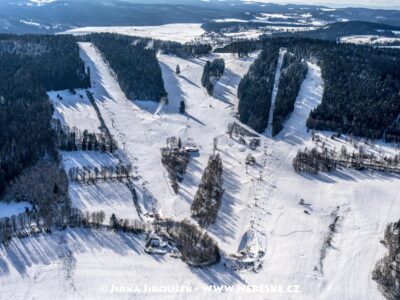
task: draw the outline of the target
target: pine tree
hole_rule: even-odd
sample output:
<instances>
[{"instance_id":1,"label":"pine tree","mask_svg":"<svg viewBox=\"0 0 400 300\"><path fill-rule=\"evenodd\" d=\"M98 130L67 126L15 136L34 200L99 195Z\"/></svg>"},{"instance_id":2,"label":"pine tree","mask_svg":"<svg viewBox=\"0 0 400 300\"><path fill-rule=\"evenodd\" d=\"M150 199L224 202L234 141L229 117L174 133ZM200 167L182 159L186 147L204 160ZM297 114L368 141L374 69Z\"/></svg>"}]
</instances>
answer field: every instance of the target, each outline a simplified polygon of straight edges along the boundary
<instances>
[{"instance_id":1,"label":"pine tree","mask_svg":"<svg viewBox=\"0 0 400 300\"><path fill-rule=\"evenodd\" d=\"M206 227L215 222L221 203L222 197L224 192L223 188L222 167L222 161L220 158L219 154L210 156L208 164L205 170L198 190L191 207L192 216L197 219L201 227Z\"/></svg>"},{"instance_id":2,"label":"pine tree","mask_svg":"<svg viewBox=\"0 0 400 300\"><path fill-rule=\"evenodd\" d=\"M372 274L372 279L376 281L381 292L387 299L395 300L400 299L400 229L400 220L396 223L390 223L386 228L384 235L384 239L382 243L387 249L387 253L382 259L378 261Z\"/></svg>"},{"instance_id":3,"label":"pine tree","mask_svg":"<svg viewBox=\"0 0 400 300\"><path fill-rule=\"evenodd\" d=\"M110 227L114 230L118 229L119 227L119 223L117 219L115 214L113 212L110 218Z\"/></svg>"},{"instance_id":4,"label":"pine tree","mask_svg":"<svg viewBox=\"0 0 400 300\"><path fill-rule=\"evenodd\" d=\"M180 102L179 111L182 115L183 114L185 113L185 103L183 100Z\"/></svg>"}]
</instances>

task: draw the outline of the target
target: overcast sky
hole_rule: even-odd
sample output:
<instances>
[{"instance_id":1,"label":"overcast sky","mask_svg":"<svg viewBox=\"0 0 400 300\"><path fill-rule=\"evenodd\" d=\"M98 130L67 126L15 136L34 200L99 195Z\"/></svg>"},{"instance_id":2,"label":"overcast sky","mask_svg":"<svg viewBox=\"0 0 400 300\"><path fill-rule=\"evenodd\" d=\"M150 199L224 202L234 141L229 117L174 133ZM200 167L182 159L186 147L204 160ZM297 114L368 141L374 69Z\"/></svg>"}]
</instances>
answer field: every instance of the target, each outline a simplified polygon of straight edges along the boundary
<instances>
[{"instance_id":1,"label":"overcast sky","mask_svg":"<svg viewBox=\"0 0 400 300\"><path fill-rule=\"evenodd\" d=\"M270 3L285 4L289 3L294 4L299 4L320 5L325 5L331 7L364 7L377 8L396 9L400 9L400 0L242 0L247 2L251 1L256 2L263 2Z\"/></svg>"}]
</instances>

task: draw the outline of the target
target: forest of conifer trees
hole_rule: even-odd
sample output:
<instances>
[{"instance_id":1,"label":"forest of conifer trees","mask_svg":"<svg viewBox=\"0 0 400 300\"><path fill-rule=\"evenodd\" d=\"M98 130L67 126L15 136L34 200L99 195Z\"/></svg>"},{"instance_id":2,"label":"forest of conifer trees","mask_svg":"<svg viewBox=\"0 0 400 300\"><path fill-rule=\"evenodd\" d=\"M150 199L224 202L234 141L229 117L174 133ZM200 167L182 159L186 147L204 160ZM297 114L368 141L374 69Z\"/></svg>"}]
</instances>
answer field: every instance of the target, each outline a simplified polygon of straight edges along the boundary
<instances>
[{"instance_id":1,"label":"forest of conifer trees","mask_svg":"<svg viewBox=\"0 0 400 300\"><path fill-rule=\"evenodd\" d=\"M214 84L212 81L213 79L217 80L218 79L223 75L225 68L225 63L223 59L222 58L220 59L215 59L212 61L207 61L204 67L201 81L203 86L204 87L205 87L209 95L212 95L214 88Z\"/></svg>"},{"instance_id":2,"label":"forest of conifer trees","mask_svg":"<svg viewBox=\"0 0 400 300\"><path fill-rule=\"evenodd\" d=\"M287 81L287 90L280 93L289 93L285 97L285 101L280 101L278 96L278 111L275 124L276 133L292 106L294 96L304 75L304 67L299 63L302 59L317 63L321 68L324 90L321 104L311 112L307 122L307 127L312 129L336 131L340 133L348 133L374 139L383 138L387 141L400 141L400 125L398 117L400 113L400 58L397 50L384 48L346 44L339 44L334 42L301 38L266 38L262 44L263 51L239 85L238 95L240 100L239 105L239 113L241 121L261 132L266 128L273 86L273 75L276 68L276 62L279 48L283 47L287 49L289 53L293 53L296 59L290 69L293 77L289 83L285 73L282 81ZM237 44L248 44L247 48L253 48L260 45L253 41L245 41Z\"/></svg>"},{"instance_id":3,"label":"forest of conifer trees","mask_svg":"<svg viewBox=\"0 0 400 300\"><path fill-rule=\"evenodd\" d=\"M306 62L302 60L302 58L292 53L286 53L284 57L282 67L277 96L275 100L275 107L273 112L272 129L272 135L276 135L283 129L285 120L290 116L294 109L295 102L300 89L300 87L307 74L307 66Z\"/></svg>"},{"instance_id":4,"label":"forest of conifer trees","mask_svg":"<svg viewBox=\"0 0 400 300\"><path fill-rule=\"evenodd\" d=\"M51 121L53 109L46 93L49 90L57 90L82 87L89 87L90 81L86 74L84 65L79 56L79 48L73 36L59 35L55 36L25 35L20 36L8 35L0 35L0 183L0 196L4 191L9 182L17 176L27 167L32 165L45 155L57 158L56 141L55 134L51 126Z\"/></svg>"},{"instance_id":5,"label":"forest of conifer trees","mask_svg":"<svg viewBox=\"0 0 400 300\"><path fill-rule=\"evenodd\" d=\"M251 67L248 73L244 76L239 85L238 89L239 105L238 109L239 111L240 120L244 123L250 126L258 132L262 132L267 127L268 121L268 117L271 105L271 100L274 81L275 72L278 60L279 52L279 46L265 47L265 49Z\"/></svg>"},{"instance_id":6,"label":"forest of conifer trees","mask_svg":"<svg viewBox=\"0 0 400 300\"><path fill-rule=\"evenodd\" d=\"M100 51L103 56L117 76L120 87L129 100L150 100L159 101L167 96L164 86L160 67L157 60L155 51L142 43L134 43L132 37L128 37L114 34L91 34L88 38Z\"/></svg>"},{"instance_id":7,"label":"forest of conifer trees","mask_svg":"<svg viewBox=\"0 0 400 300\"><path fill-rule=\"evenodd\" d=\"M221 204L222 198L224 192L223 188L222 167L222 160L218 154L210 157L208 164L205 170L198 190L191 207L191 212L193 217L198 220L199 225L202 227L206 227L215 222Z\"/></svg>"}]
</instances>

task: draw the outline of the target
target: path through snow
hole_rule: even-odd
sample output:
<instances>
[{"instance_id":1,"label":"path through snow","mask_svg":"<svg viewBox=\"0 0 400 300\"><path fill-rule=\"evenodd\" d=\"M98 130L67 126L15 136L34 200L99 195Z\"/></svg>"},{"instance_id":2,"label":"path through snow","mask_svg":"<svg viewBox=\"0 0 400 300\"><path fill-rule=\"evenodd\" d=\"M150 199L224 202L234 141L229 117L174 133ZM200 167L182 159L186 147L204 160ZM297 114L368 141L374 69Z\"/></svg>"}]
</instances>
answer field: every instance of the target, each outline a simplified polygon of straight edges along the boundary
<instances>
[{"instance_id":1,"label":"path through snow","mask_svg":"<svg viewBox=\"0 0 400 300\"><path fill-rule=\"evenodd\" d=\"M281 71L284 57L287 52L288 51L284 48L280 48L279 50L279 54L278 61L275 73L273 91L272 90L271 103L271 107L269 113L268 121L268 125L264 133L270 136L272 135L272 133L273 113L275 109L275 103L278 92L279 82L281 75Z\"/></svg>"}]
</instances>

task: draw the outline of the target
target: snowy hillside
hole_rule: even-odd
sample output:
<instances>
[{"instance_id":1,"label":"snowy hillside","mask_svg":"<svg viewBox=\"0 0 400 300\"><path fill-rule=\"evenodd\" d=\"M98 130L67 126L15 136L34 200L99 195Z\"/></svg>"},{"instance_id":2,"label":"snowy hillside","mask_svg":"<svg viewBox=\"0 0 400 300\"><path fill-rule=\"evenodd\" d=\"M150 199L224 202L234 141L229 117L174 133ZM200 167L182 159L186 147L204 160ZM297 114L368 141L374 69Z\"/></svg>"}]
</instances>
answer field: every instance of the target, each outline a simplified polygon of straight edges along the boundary
<instances>
[{"instance_id":1,"label":"snowy hillside","mask_svg":"<svg viewBox=\"0 0 400 300\"><path fill-rule=\"evenodd\" d=\"M89 44L81 43L83 60L100 76L91 76L95 83L94 93L96 100L101 101L101 111L112 132L138 167L138 172L145 182L148 189L157 200L160 212L166 216L172 216L177 219L190 218L190 205L198 186L209 156L212 152L214 137L221 137L220 148L226 148L227 156L222 152L225 161L226 175L233 186L237 185L238 190L227 191L226 198L221 209L221 219L211 231L232 251L236 251L242 234L242 226L246 204L244 200L247 196L251 177L246 176L243 166L245 155L243 147L226 140L225 135L228 122L233 118L234 108L237 104L236 89L241 77L245 74L257 53L248 58L238 60L228 55L224 55L228 69L215 88L214 97L210 97L201 85L201 73L206 59L198 59L191 61L169 56L161 55L159 58L165 84L169 99L168 105L137 101L133 103L125 98L117 82L94 47ZM171 187L169 179L161 163L160 149L166 145L167 136L178 136L184 141L193 141L200 149L200 156L193 158L188 167L187 175L182 183L180 193L176 196ZM180 100L185 100L187 109L185 115L178 114ZM181 75L176 76L174 70L178 63L181 67ZM235 178L244 178L237 184L231 181ZM232 222L231 229L226 227L225 222ZM237 216L232 220L231 215ZM230 151L236 154L231 156Z\"/></svg>"},{"instance_id":2,"label":"snowy hillside","mask_svg":"<svg viewBox=\"0 0 400 300\"><path fill-rule=\"evenodd\" d=\"M340 39L341 43L346 43L361 44L361 45L365 44L378 45L382 45L394 43L399 43L400 41L400 37L384 37L376 35L357 35L353 36L345 36Z\"/></svg>"},{"instance_id":3,"label":"snowy hillside","mask_svg":"<svg viewBox=\"0 0 400 300\"><path fill-rule=\"evenodd\" d=\"M88 99L85 90L77 90L76 94L72 94L70 91L66 90L67 91L53 91L48 93L49 97L52 102L55 109L55 113L54 117L61 121L62 124L71 128L71 129L75 127L81 130L87 130L94 133L99 132L100 123L95 111L93 107Z\"/></svg>"},{"instance_id":4,"label":"snowy hillside","mask_svg":"<svg viewBox=\"0 0 400 300\"><path fill-rule=\"evenodd\" d=\"M168 24L160 26L138 26L116 27L87 27L72 29L66 32L70 34L82 34L102 32L109 33L115 33L134 36L164 40L172 40L183 43L191 41L201 36L206 32L201 28L201 24L194 23L192 24Z\"/></svg>"},{"instance_id":5,"label":"snowy hillside","mask_svg":"<svg viewBox=\"0 0 400 300\"><path fill-rule=\"evenodd\" d=\"M74 169L99 169L124 163L133 165L133 180L112 178L102 181L71 181L69 191L73 207L88 213L104 210L107 224L112 214L132 220L146 219L154 210L163 217L170 217L175 220L192 219L190 208L210 156L214 153L214 142L223 164L224 194L216 222L206 230L216 240L223 253L222 262L214 266L200 269L191 268L180 260L167 256L151 256L144 252L145 236L128 233L117 233L101 229L73 229L21 239L13 239L9 245L0 247L0 299L180 299L184 298L197 299L318 299L383 299L370 275L376 263L386 252L380 243L386 224L399 220L398 176L368 171L341 170L319 175L296 174L291 163L298 150L315 144L305 125L309 112L321 102L324 87L320 68L312 62L307 62L308 72L296 100L295 109L279 134L272 138L270 132L271 123L263 135L258 135L235 118L238 104L237 86L260 52L252 52L249 57L239 58L230 54L216 54L200 58L185 59L162 54L158 56L169 104L127 99L113 73L97 49L91 43L80 43L80 55L86 66L90 68L92 86L89 90L107 127L119 145L119 150L114 153L90 151L61 152L62 162L67 172ZM97 133L102 123L85 90L78 90L74 94L69 91L52 91L48 94L55 108L54 117L67 127ZM167 172L161 161L161 148L166 146L166 139L171 136L180 137L183 143L195 144L200 152L192 155L178 193L174 192ZM244 249L251 255L264 250L263 267L257 272L237 272L223 264ZM205 62L217 58L223 58L226 66L223 76L217 81L211 97L202 86L201 79ZM166 26L161 26L156 36L146 30L129 29L132 35L188 41L201 35L201 28L170 32ZM150 285L187 287L187 292L142 292ZM331 141L330 133L322 132L321 136L330 147L355 146L350 139ZM234 122L250 133L248 137L228 136L228 124ZM272 103L276 98L282 63L286 50L281 49L276 71ZM235 290L210 291L211 285L245 287L245 291ZM375 151L396 152L395 145L377 145ZM249 143L254 136L260 139L260 145L252 149ZM186 113L178 113L181 100L186 103ZM254 164L245 164L250 154L255 160ZM93 29L79 29L73 33L83 33ZM176 74L176 65L180 65L180 75ZM134 293L133 286L142 290Z\"/></svg>"}]
</instances>

